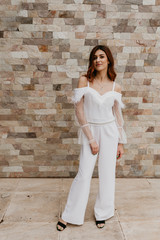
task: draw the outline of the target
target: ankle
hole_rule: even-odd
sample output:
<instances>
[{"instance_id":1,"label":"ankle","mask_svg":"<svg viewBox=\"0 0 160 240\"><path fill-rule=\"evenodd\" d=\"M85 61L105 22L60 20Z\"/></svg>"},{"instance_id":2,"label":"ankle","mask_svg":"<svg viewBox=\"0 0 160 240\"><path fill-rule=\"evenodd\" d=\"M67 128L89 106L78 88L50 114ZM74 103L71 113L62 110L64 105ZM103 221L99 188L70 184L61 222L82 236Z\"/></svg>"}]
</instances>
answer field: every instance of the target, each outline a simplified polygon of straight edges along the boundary
<instances>
[{"instance_id":1,"label":"ankle","mask_svg":"<svg viewBox=\"0 0 160 240\"><path fill-rule=\"evenodd\" d=\"M68 222L64 221L61 217L59 220L60 221L66 225L67 223Z\"/></svg>"}]
</instances>

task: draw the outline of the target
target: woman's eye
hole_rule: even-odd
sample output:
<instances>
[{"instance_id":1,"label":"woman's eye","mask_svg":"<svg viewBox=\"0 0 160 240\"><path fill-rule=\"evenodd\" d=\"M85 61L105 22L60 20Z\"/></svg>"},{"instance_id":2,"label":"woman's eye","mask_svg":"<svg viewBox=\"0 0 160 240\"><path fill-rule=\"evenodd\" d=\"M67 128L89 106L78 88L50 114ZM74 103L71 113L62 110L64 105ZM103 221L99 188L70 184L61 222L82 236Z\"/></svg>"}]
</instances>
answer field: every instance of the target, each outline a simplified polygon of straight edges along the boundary
<instances>
[{"instance_id":1,"label":"woman's eye","mask_svg":"<svg viewBox=\"0 0 160 240\"><path fill-rule=\"evenodd\" d=\"M96 56L92 59L96 60L98 58ZM99 58L104 58L104 56L100 56Z\"/></svg>"}]
</instances>

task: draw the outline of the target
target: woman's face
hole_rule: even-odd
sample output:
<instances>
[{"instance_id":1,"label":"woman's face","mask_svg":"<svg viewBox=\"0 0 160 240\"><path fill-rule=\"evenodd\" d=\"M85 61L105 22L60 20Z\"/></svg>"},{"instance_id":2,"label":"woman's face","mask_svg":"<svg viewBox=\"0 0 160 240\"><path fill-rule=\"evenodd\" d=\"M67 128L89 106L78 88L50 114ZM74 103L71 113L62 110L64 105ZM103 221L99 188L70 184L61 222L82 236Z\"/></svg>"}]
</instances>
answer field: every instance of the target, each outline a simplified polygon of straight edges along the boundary
<instances>
[{"instance_id":1,"label":"woman's face","mask_svg":"<svg viewBox=\"0 0 160 240\"><path fill-rule=\"evenodd\" d=\"M96 51L94 57L93 63L95 70L100 71L104 70L105 68L107 71L109 61L108 60L108 59L105 52L99 49L99 50Z\"/></svg>"}]
</instances>

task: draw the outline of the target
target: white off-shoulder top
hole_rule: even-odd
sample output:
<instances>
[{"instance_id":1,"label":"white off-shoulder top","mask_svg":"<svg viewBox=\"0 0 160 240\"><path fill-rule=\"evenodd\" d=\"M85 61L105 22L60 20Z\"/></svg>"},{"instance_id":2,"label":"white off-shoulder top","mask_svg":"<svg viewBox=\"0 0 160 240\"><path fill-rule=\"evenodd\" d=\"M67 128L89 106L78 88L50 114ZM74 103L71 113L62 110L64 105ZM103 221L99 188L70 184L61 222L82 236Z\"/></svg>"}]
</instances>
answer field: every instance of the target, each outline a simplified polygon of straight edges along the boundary
<instances>
[{"instance_id":1,"label":"white off-shoulder top","mask_svg":"<svg viewBox=\"0 0 160 240\"><path fill-rule=\"evenodd\" d=\"M72 99L72 100L75 105L77 114L76 115L79 123L81 127L86 126L91 123L92 124L105 124L109 122L116 121L117 126L119 133L119 143L127 143L127 140L125 132L123 128L124 122L121 109L125 107L125 106L122 101L122 94L118 92L114 91L115 86L115 82L113 82L113 88L112 90L107 92L102 95L97 91L91 87L89 85L89 80L88 82L88 86L80 88L75 88L74 91L74 95ZM82 129L80 129L78 142L82 144L83 144L82 136ZM81 100L83 96L83 109L81 105L78 110L78 104ZM90 136L87 131L86 133L85 133L89 140Z\"/></svg>"}]
</instances>

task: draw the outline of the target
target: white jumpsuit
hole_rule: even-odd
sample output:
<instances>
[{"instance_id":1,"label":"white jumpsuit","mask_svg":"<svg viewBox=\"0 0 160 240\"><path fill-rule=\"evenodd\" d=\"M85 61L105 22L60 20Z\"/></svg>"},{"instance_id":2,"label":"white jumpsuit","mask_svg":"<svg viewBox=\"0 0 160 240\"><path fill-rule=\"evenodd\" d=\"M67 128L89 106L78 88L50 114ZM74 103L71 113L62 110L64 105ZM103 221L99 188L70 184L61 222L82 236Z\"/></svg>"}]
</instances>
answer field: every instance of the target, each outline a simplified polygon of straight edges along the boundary
<instances>
[{"instance_id":1,"label":"white jumpsuit","mask_svg":"<svg viewBox=\"0 0 160 240\"><path fill-rule=\"evenodd\" d=\"M101 95L94 89L90 87L88 81L88 86L86 87L74 89L74 96L73 101L77 109L77 118L81 127L78 134L78 142L82 144L80 154L80 160L78 172L72 183L65 208L61 216L63 220L71 224L82 225L84 222L85 212L88 200L90 188L90 184L95 164L98 156L98 159L99 191L96 200L94 208L95 220L106 220L114 216L114 205L115 183L116 156L118 143L127 143L125 132L123 128L124 123L121 110L124 106L121 99L121 93L114 91L115 86L115 82L113 82L113 90ZM99 154L93 155L89 144L89 140L94 138L99 146ZM83 108L78 108L78 102L83 102Z\"/></svg>"}]
</instances>

